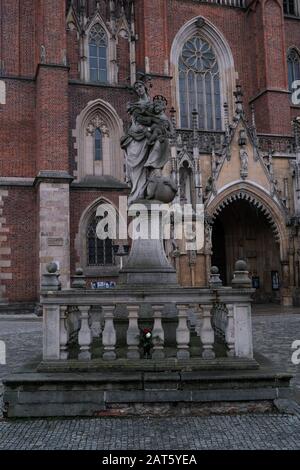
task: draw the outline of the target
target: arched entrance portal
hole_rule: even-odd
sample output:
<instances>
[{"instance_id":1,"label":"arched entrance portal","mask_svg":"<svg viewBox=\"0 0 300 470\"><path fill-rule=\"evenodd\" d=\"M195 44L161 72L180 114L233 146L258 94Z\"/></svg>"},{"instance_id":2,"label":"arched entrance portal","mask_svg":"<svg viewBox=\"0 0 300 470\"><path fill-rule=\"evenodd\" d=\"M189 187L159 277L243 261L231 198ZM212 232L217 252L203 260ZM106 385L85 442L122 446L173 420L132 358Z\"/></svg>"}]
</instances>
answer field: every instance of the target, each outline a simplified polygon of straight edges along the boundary
<instances>
[{"instance_id":1,"label":"arched entrance portal","mask_svg":"<svg viewBox=\"0 0 300 470\"><path fill-rule=\"evenodd\" d=\"M246 260L253 282L253 286L257 288L255 295L255 302L280 302L280 296L281 268L280 257L280 246L274 235L272 228L265 215L260 209L247 200L239 199L231 202L222 209L214 219L212 238L212 245L213 251L212 260L212 264L218 266L220 270L222 280L225 285L230 283L233 275L234 265L238 259L242 259Z\"/></svg>"}]
</instances>

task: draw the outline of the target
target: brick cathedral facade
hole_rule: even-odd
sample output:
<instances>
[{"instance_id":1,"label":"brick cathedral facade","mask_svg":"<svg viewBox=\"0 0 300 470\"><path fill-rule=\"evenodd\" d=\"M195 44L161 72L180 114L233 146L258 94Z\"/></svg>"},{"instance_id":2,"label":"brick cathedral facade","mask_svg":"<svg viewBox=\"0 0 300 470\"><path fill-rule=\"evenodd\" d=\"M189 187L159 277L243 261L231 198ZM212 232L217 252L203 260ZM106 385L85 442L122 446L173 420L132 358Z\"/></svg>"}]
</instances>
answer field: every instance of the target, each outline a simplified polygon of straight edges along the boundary
<instances>
[{"instance_id":1,"label":"brick cathedral facade","mask_svg":"<svg viewBox=\"0 0 300 470\"><path fill-rule=\"evenodd\" d=\"M28 305L38 303L41 274L50 260L58 261L63 286L68 287L77 267L82 266L87 282L118 279L119 262L110 243L98 243L95 237L96 208L103 202L111 202L117 209L119 196L128 194L124 168L124 156L118 143L129 123L125 105L135 99L132 87L137 78L146 77L151 96L162 93L168 101L168 112L177 130L171 144L171 159L165 171L173 175L180 185L179 202L203 203L205 208L205 245L199 252L186 252L180 242L167 248L182 285L207 286L212 264L218 265L224 285L230 283L235 261L241 257L247 261L256 290L255 299L262 302L282 302L285 306L299 302L300 274L299 224L300 220L300 137L297 118L300 114L300 107L292 98L292 84L300 78L300 1L264 0L74 0L0 0L0 305Z\"/></svg>"}]
</instances>

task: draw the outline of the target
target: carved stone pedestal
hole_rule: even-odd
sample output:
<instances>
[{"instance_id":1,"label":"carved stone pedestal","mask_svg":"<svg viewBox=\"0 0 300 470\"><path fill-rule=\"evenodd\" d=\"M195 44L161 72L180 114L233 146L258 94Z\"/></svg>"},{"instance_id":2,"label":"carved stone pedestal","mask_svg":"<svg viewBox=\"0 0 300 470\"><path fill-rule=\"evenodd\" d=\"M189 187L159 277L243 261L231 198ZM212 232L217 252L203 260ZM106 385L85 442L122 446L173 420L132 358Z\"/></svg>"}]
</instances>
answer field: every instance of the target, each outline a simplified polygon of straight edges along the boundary
<instances>
[{"instance_id":1,"label":"carved stone pedestal","mask_svg":"<svg viewBox=\"0 0 300 470\"><path fill-rule=\"evenodd\" d=\"M163 238L163 213L159 209L160 202L156 201L141 200L138 205L132 205L129 209L129 215L133 215L135 220L133 223L139 225L140 238L132 240L132 245L127 264L124 267L120 272L119 282L122 284L139 285L148 285L155 284L172 285L177 284L176 270L169 262L164 251ZM136 216L136 209L139 212Z\"/></svg>"}]
</instances>

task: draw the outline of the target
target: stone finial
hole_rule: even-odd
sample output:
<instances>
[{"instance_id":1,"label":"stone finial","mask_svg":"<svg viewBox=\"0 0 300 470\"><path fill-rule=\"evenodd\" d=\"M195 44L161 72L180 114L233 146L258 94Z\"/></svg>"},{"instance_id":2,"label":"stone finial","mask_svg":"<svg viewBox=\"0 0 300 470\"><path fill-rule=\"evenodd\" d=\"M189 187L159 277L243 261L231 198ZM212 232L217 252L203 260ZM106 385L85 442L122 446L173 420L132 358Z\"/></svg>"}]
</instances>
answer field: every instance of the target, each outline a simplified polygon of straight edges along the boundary
<instances>
[{"instance_id":1,"label":"stone finial","mask_svg":"<svg viewBox=\"0 0 300 470\"><path fill-rule=\"evenodd\" d=\"M61 283L59 279L58 265L54 262L51 262L46 265L46 268L47 272L42 275L41 286L41 290L44 291L56 291L61 289Z\"/></svg>"},{"instance_id":2,"label":"stone finial","mask_svg":"<svg viewBox=\"0 0 300 470\"><path fill-rule=\"evenodd\" d=\"M252 282L250 278L249 279L249 274L247 266L247 263L243 260L238 260L235 264L235 268L232 281L232 286L235 287L247 288L252 287Z\"/></svg>"},{"instance_id":3,"label":"stone finial","mask_svg":"<svg viewBox=\"0 0 300 470\"><path fill-rule=\"evenodd\" d=\"M86 284L85 277L83 273L83 271L81 267L78 267L75 272L75 274L76 275L72 276L72 288L78 289L76 288L82 289L86 288Z\"/></svg>"},{"instance_id":4,"label":"stone finial","mask_svg":"<svg viewBox=\"0 0 300 470\"><path fill-rule=\"evenodd\" d=\"M53 274L57 272L58 271L58 267L57 263L53 262L51 262L46 265L46 269L48 273Z\"/></svg>"},{"instance_id":5,"label":"stone finial","mask_svg":"<svg viewBox=\"0 0 300 470\"><path fill-rule=\"evenodd\" d=\"M219 268L215 266L212 266L210 272L209 287L211 288L215 288L222 287L222 281L220 278Z\"/></svg>"}]
</instances>

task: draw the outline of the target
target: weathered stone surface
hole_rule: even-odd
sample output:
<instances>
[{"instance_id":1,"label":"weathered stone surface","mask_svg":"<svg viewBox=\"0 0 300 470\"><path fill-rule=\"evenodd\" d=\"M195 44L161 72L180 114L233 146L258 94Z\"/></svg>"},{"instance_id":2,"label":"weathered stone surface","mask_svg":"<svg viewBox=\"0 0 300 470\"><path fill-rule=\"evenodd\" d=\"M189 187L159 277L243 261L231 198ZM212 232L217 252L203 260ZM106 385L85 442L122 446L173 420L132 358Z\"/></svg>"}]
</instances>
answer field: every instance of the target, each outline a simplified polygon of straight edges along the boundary
<instances>
[{"instance_id":1,"label":"weathered stone surface","mask_svg":"<svg viewBox=\"0 0 300 470\"><path fill-rule=\"evenodd\" d=\"M141 228L140 228L143 238L133 239L130 253L126 264L120 272L120 276L119 280L120 284L139 285L149 286L149 284L158 285L177 285L177 280L176 271L167 258L165 252L163 242L163 213L159 209L159 201L151 201L153 204L146 200L141 200L139 203L139 214L138 218ZM129 208L129 215L136 216L136 211ZM155 239L152 233L153 230L155 234Z\"/></svg>"}]
</instances>

